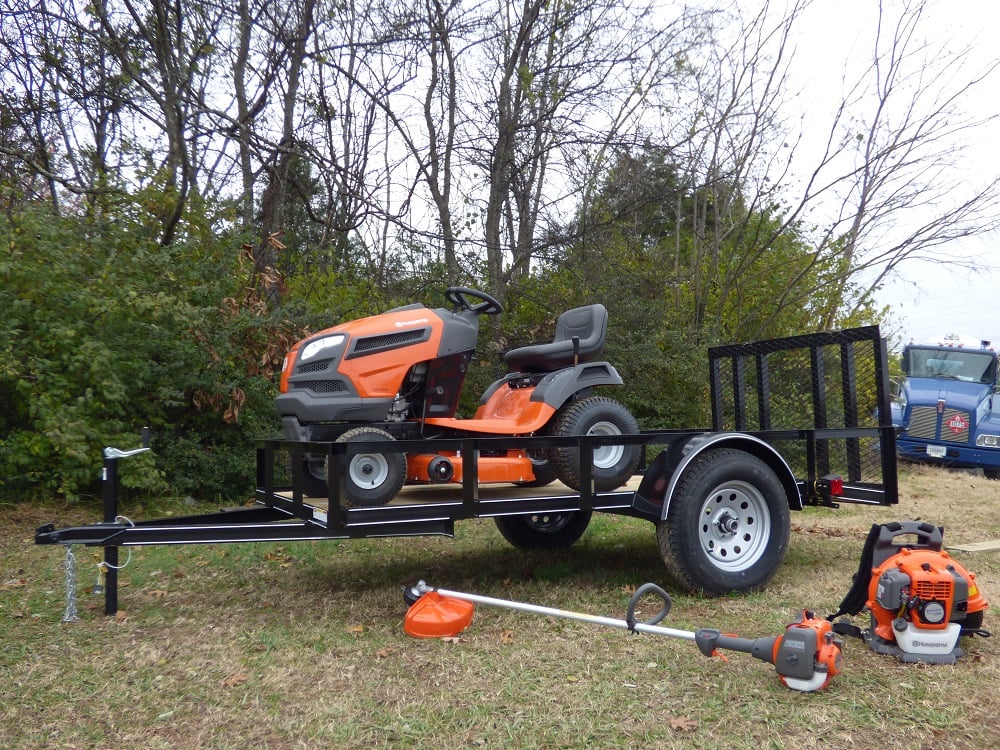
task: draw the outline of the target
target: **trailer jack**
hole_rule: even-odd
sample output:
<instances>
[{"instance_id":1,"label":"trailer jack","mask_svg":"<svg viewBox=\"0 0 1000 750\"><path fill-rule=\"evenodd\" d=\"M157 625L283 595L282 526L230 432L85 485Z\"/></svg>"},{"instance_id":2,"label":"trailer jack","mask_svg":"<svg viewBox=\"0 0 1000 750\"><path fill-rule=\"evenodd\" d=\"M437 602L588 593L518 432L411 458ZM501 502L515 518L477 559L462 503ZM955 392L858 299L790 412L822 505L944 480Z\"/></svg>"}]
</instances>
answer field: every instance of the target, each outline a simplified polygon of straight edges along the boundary
<instances>
[{"instance_id":1,"label":"trailer jack","mask_svg":"<svg viewBox=\"0 0 1000 750\"><path fill-rule=\"evenodd\" d=\"M472 620L475 603L624 629L637 633L645 633L694 641L704 656L717 656L720 649L747 653L774 666L781 682L795 691L810 692L824 689L841 670L843 642L833 631L830 623L806 610L779 635L749 639L721 633L718 629L702 628L692 632L657 625L671 610L671 598L662 588L652 583L643 584L634 593L628 605L626 619L622 620L432 587L421 580L417 585L404 589L404 599L410 606L404 621L404 630L411 636L424 638L456 636L467 628ZM636 621L636 609L642 597L653 594L663 605L656 615L644 621Z\"/></svg>"}]
</instances>

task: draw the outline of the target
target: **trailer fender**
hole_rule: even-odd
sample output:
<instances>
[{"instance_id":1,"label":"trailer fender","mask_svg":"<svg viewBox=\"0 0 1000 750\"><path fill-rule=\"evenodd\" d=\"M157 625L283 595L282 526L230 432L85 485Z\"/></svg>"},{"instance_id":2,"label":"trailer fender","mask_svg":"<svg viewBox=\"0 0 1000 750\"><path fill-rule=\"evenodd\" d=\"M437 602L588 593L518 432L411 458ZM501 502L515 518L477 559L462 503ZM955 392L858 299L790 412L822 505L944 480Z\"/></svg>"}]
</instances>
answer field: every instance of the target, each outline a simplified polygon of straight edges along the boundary
<instances>
[{"instance_id":1,"label":"trailer fender","mask_svg":"<svg viewBox=\"0 0 1000 750\"><path fill-rule=\"evenodd\" d=\"M794 474L784 459L774 447L757 437L743 433L700 433L675 441L655 458L646 471L635 496L633 507L647 517L651 516L659 520L666 520L677 485L689 465L700 455L708 450L723 447L741 450L762 460L772 469L783 487L790 510L800 510L804 507Z\"/></svg>"}]
</instances>

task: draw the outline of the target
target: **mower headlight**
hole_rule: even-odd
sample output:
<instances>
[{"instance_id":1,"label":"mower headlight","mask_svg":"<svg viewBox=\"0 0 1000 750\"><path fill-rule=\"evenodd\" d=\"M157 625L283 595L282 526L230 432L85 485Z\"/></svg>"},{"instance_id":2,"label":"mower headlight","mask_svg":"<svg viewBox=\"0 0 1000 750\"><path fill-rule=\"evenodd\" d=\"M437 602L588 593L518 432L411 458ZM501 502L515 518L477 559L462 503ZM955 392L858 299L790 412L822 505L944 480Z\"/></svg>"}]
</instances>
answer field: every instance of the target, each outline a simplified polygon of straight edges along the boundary
<instances>
[{"instance_id":1,"label":"mower headlight","mask_svg":"<svg viewBox=\"0 0 1000 750\"><path fill-rule=\"evenodd\" d=\"M976 443L977 447L986 447L995 448L1000 447L1000 436L984 434L977 437Z\"/></svg>"},{"instance_id":2,"label":"mower headlight","mask_svg":"<svg viewBox=\"0 0 1000 750\"><path fill-rule=\"evenodd\" d=\"M346 334L336 334L318 339L311 342L304 347L299 357L299 361L305 361L317 356L324 351L328 349L340 346L346 339Z\"/></svg>"}]
</instances>

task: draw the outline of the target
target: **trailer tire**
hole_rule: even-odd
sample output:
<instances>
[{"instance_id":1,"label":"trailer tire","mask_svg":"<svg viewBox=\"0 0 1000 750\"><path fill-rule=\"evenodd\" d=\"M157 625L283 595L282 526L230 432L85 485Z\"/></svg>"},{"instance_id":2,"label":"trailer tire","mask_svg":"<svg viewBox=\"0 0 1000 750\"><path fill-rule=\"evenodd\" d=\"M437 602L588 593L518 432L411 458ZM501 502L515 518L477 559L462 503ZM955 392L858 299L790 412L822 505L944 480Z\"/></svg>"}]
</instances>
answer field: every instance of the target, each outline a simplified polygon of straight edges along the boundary
<instances>
[{"instance_id":1,"label":"trailer tire","mask_svg":"<svg viewBox=\"0 0 1000 750\"><path fill-rule=\"evenodd\" d=\"M358 453L349 457L345 476L347 505L355 507L374 507L387 504L396 496L404 484L406 476L406 460L403 452L381 452ZM358 427L345 432L337 438L337 443L358 442L390 441L394 439L388 432L374 427Z\"/></svg>"},{"instance_id":2,"label":"trailer tire","mask_svg":"<svg viewBox=\"0 0 1000 750\"><path fill-rule=\"evenodd\" d=\"M790 514L787 496L777 475L763 460L745 451L729 448L716 448L698 456L684 472L670 502L667 518L657 525L657 542L668 573L686 590L711 596L758 591L764 588L778 571L787 551L790 533Z\"/></svg>"},{"instance_id":3,"label":"trailer tire","mask_svg":"<svg viewBox=\"0 0 1000 750\"><path fill-rule=\"evenodd\" d=\"M538 513L526 515L495 517L494 521L502 536L513 546L524 549L564 549L569 547L580 538L588 526L592 515L592 511L569 511L553 513Z\"/></svg>"},{"instance_id":4,"label":"trailer tire","mask_svg":"<svg viewBox=\"0 0 1000 750\"><path fill-rule=\"evenodd\" d=\"M607 397L588 397L568 404L555 415L550 433L554 436L617 435L639 433L639 428L635 419L625 406ZM595 491L612 491L627 482L635 472L641 456L641 445L616 445L612 444L596 448L593 453L594 463L592 473ZM582 491L580 448L552 448L549 455L557 478L574 490Z\"/></svg>"}]
</instances>

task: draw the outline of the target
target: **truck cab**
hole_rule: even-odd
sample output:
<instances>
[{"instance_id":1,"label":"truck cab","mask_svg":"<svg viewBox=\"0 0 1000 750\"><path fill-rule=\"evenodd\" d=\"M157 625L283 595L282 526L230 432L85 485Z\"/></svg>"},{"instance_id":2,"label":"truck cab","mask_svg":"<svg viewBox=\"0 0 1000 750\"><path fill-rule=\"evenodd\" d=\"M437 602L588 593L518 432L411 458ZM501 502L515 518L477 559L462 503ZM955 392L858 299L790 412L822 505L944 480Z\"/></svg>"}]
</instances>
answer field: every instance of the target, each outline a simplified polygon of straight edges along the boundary
<instances>
[{"instance_id":1,"label":"truck cab","mask_svg":"<svg viewBox=\"0 0 1000 750\"><path fill-rule=\"evenodd\" d=\"M950 334L923 344L911 343L904 348L901 362L904 378L900 392L893 406L893 424L903 430L897 438L897 453L902 459L958 468L981 468L987 478L1000 479L1000 399L996 398L998 366L997 354L988 343Z\"/></svg>"}]
</instances>

